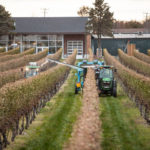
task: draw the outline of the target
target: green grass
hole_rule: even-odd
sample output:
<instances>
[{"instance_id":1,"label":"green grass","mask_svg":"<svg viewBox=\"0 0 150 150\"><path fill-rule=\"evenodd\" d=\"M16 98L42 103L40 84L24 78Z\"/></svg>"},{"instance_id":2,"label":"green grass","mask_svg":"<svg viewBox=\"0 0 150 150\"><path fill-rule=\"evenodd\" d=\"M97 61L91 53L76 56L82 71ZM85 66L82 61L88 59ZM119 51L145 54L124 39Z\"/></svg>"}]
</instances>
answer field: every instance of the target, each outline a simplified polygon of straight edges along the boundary
<instances>
[{"instance_id":1,"label":"green grass","mask_svg":"<svg viewBox=\"0 0 150 150\"><path fill-rule=\"evenodd\" d=\"M30 131L24 140L23 145L19 145L13 149L22 150L61 150L65 142L67 142L69 138L71 135L72 129L75 122L80 111L81 104L81 95L76 95L74 94L75 80L75 72L71 72L71 76L68 80L63 90L56 95L51 102L48 102L46 107L42 109L41 114L45 115L44 116L43 123L35 128L30 134Z\"/></svg>"},{"instance_id":2,"label":"green grass","mask_svg":"<svg viewBox=\"0 0 150 150\"><path fill-rule=\"evenodd\" d=\"M101 143L103 150L150 150L150 126L148 126L141 116L139 111L136 107L134 103L130 100L129 99L123 91L121 87L118 87L118 97L116 98L110 96L108 97L100 97L100 106L101 114L100 118L102 123L102 143Z\"/></svg>"}]
</instances>

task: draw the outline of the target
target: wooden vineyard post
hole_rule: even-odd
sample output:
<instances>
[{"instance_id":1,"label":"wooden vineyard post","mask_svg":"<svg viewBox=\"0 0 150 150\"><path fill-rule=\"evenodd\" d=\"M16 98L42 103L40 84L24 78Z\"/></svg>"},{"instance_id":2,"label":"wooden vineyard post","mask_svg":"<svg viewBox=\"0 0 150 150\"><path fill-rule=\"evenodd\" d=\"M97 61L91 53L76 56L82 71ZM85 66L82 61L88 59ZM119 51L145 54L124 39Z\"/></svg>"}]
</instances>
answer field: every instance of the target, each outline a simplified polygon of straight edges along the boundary
<instances>
[{"instance_id":1,"label":"wooden vineyard post","mask_svg":"<svg viewBox=\"0 0 150 150\"><path fill-rule=\"evenodd\" d=\"M134 50L136 49L136 45L134 44L128 44L127 47L127 53L129 56L133 56L134 54Z\"/></svg>"}]
</instances>

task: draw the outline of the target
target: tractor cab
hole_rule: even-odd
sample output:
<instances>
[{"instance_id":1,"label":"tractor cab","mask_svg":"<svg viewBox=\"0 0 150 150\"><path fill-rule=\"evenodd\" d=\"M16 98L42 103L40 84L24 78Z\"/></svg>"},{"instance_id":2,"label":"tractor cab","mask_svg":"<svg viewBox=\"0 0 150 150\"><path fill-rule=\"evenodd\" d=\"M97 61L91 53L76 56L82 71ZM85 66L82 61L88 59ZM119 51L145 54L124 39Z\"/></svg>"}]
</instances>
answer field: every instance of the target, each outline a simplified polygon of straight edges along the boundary
<instances>
[{"instance_id":1,"label":"tractor cab","mask_svg":"<svg viewBox=\"0 0 150 150\"><path fill-rule=\"evenodd\" d=\"M106 80L114 78L113 77L113 70L111 68L107 68L103 67L105 68L100 69L99 78L102 78Z\"/></svg>"},{"instance_id":2,"label":"tractor cab","mask_svg":"<svg viewBox=\"0 0 150 150\"><path fill-rule=\"evenodd\" d=\"M36 62L30 62L28 66L26 66L26 70L25 77L27 78L37 75L39 72L40 65L39 67Z\"/></svg>"},{"instance_id":3,"label":"tractor cab","mask_svg":"<svg viewBox=\"0 0 150 150\"><path fill-rule=\"evenodd\" d=\"M114 96L115 98L117 95L117 84L115 79L114 78L114 73L116 70L111 66L101 66L99 69L99 74L97 74L97 83L99 91L99 94L109 94Z\"/></svg>"}]
</instances>

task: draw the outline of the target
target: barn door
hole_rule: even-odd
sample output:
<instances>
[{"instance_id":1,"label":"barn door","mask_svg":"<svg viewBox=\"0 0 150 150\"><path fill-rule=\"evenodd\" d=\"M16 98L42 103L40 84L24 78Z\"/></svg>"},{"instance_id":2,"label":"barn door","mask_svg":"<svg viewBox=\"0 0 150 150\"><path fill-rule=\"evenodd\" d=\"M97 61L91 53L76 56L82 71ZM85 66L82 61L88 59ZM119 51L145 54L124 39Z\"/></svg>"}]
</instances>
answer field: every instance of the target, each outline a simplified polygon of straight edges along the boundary
<instances>
[{"instance_id":1,"label":"barn door","mask_svg":"<svg viewBox=\"0 0 150 150\"><path fill-rule=\"evenodd\" d=\"M84 58L83 57L83 41L81 40L79 41L67 41L67 54L70 55L73 53L74 49L77 49L77 57L75 58L80 59Z\"/></svg>"}]
</instances>

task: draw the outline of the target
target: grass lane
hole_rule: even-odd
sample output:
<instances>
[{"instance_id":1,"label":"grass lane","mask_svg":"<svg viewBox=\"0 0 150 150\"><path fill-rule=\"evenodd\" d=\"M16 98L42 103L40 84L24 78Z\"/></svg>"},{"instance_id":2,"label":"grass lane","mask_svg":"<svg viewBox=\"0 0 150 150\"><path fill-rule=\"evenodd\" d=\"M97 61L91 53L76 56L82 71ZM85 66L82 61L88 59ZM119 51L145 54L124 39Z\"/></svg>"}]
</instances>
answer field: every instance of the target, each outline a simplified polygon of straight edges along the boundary
<instances>
[{"instance_id":1,"label":"grass lane","mask_svg":"<svg viewBox=\"0 0 150 150\"><path fill-rule=\"evenodd\" d=\"M28 131L28 136L24 136L24 144L19 145L14 148L16 150L61 150L63 146L64 143L68 140L71 135L72 130L74 122L75 122L80 111L81 103L81 96L80 94L76 95L74 94L75 80L75 73L73 70L66 84L61 92L58 93L51 101L47 103L46 107L41 110L41 113L44 117L42 121L43 123L38 126L32 131Z\"/></svg>"},{"instance_id":2,"label":"grass lane","mask_svg":"<svg viewBox=\"0 0 150 150\"><path fill-rule=\"evenodd\" d=\"M111 96L107 97L100 97L100 106L101 114L100 118L102 121L102 143L101 143L103 150L150 150L150 126L148 126L141 116L139 111L136 107L134 103L130 100L129 99L123 91L121 87L119 85L118 90L118 96L119 97L115 98Z\"/></svg>"}]
</instances>

